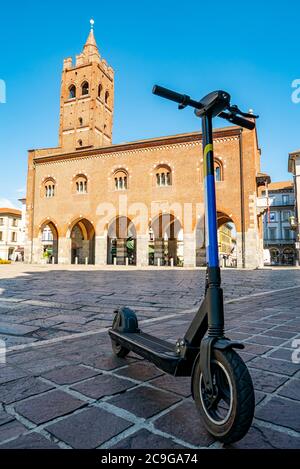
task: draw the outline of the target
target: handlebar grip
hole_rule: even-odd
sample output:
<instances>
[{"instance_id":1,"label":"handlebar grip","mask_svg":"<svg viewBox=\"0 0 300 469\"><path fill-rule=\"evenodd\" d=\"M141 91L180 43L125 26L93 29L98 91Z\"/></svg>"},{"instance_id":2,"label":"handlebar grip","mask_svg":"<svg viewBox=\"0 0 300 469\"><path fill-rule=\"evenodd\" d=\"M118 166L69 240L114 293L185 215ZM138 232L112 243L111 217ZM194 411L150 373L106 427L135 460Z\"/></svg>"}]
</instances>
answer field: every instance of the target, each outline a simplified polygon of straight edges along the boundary
<instances>
[{"instance_id":1,"label":"handlebar grip","mask_svg":"<svg viewBox=\"0 0 300 469\"><path fill-rule=\"evenodd\" d=\"M185 95L175 92L166 88L162 87L158 85L154 85L152 91L152 93L159 96L176 102L180 104L184 102L185 98Z\"/></svg>"},{"instance_id":2,"label":"handlebar grip","mask_svg":"<svg viewBox=\"0 0 300 469\"><path fill-rule=\"evenodd\" d=\"M255 122L239 116L233 115L232 114L228 116L226 113L220 113L220 115L219 116L224 118L230 122L236 125L240 126L249 130L253 130L255 127Z\"/></svg>"}]
</instances>

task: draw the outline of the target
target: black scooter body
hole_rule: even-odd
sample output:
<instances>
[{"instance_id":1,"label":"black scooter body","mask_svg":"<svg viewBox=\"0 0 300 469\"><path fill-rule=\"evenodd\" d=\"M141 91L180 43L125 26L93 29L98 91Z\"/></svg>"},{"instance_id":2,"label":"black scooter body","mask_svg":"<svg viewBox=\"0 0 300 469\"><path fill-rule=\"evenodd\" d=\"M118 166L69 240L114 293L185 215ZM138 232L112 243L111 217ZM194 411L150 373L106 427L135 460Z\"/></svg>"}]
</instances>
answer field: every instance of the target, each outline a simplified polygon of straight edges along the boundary
<instances>
[{"instance_id":1,"label":"black scooter body","mask_svg":"<svg viewBox=\"0 0 300 469\"><path fill-rule=\"evenodd\" d=\"M127 307L123 307L116 311L112 327L109 332L115 354L119 357L124 357L131 351L148 360L165 372L174 376L191 376L192 394L208 431L223 442L230 443L236 441L243 437L249 429L253 418L255 402L253 385L249 372L241 359L232 349L236 348L243 349L244 345L226 338L224 334L224 304L218 253L216 205L214 167L212 121L213 117L218 116L250 130L255 126L253 115L243 113L235 106L230 106L230 95L223 91L212 92L200 101L192 101L189 97L155 85L153 93L179 103L179 109L189 106L194 108L197 116L202 118L204 177L204 183L206 200L205 209L206 224L208 228L206 238L207 269L206 274L205 295L183 338L174 344L141 331L134 311ZM224 407L223 402L227 405L224 417Z\"/></svg>"},{"instance_id":2,"label":"black scooter body","mask_svg":"<svg viewBox=\"0 0 300 469\"><path fill-rule=\"evenodd\" d=\"M191 376L194 363L199 353L201 340L204 336L208 328L207 315L204 309L205 301L204 301L198 311L193 321L197 331L197 339L199 346L195 346L188 344L186 338L180 339L174 344L141 331L138 326L138 321L135 312L131 309L127 307L123 307L116 311L112 327L109 331L110 338L123 347L139 355L155 364L160 369L174 376Z\"/></svg>"}]
</instances>

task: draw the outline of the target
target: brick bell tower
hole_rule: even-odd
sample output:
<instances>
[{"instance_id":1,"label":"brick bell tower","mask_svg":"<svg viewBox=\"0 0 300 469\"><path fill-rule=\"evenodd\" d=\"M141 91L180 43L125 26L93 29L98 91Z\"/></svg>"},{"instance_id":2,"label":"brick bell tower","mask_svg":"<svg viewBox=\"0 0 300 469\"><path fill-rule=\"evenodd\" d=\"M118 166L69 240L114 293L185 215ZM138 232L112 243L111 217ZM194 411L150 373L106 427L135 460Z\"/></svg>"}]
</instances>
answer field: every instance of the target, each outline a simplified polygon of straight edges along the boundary
<instances>
[{"instance_id":1,"label":"brick bell tower","mask_svg":"<svg viewBox=\"0 0 300 469\"><path fill-rule=\"evenodd\" d=\"M73 66L71 57L64 59L61 85L60 110L59 144L63 151L67 152L111 145L112 141L113 110L114 90L114 71L100 55L95 39L93 29L94 21L90 20L91 28L86 42L81 53L76 56L76 62Z\"/></svg>"}]
</instances>

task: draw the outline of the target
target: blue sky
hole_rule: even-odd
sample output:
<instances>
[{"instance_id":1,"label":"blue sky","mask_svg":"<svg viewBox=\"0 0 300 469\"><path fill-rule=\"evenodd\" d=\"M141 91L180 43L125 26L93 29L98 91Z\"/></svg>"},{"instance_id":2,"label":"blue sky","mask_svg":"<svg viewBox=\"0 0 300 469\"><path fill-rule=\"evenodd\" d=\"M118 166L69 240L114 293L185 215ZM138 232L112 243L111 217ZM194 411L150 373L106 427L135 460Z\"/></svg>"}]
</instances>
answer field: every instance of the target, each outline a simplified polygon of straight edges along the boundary
<instances>
[{"instance_id":1,"label":"blue sky","mask_svg":"<svg viewBox=\"0 0 300 469\"><path fill-rule=\"evenodd\" d=\"M204 2L195 0L177 1L119 1L59 2L55 0L50 2L8 2L1 6L0 27L1 58L0 79L5 80L7 91L7 103L0 105L1 138L0 143L0 206L7 203L17 204L17 199L25 194L28 148L57 146L60 82L63 58L80 53L89 31L89 18L95 19L95 35L101 54L115 70L115 86L114 143L169 134L198 130L200 123L191 110L178 111L173 103L163 101L151 94L152 84L157 83L199 98L213 89L224 89L231 93L233 102L245 109L253 108L260 116L258 123L259 142L262 150L262 170L268 172L274 181L290 178L287 168L288 153L300 147L299 121L300 105L291 101L291 82L300 77L299 42L299 22L300 4L292 1L278 2L252 0L251 2L225 1ZM224 124L216 120L217 127Z\"/></svg>"}]
</instances>

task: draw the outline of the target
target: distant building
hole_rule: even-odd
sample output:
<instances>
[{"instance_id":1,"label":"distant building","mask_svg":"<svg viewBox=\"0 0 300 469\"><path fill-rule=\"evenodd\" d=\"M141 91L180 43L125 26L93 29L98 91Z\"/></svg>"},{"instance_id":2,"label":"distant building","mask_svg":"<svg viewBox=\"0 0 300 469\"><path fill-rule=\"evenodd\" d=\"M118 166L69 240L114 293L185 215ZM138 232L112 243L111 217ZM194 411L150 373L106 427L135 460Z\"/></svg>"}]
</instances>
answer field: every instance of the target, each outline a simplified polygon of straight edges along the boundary
<instances>
[{"instance_id":1,"label":"distant building","mask_svg":"<svg viewBox=\"0 0 300 469\"><path fill-rule=\"evenodd\" d=\"M29 150L26 204L26 222L27 236L24 261L32 263L44 263L50 256L51 262L61 264L131 264L139 266L172 264L188 266L205 265L205 222L203 188L202 134L197 131L124 143L113 143L112 134L114 111L114 71L100 55L92 28L81 52L74 61L69 57L64 60L61 83L59 135L59 143L57 147ZM248 130L235 125L213 130L218 228L227 223L235 224L237 267L255 268L263 264L262 214L266 207L266 198L261 197L261 186L267 178L260 173L260 151L256 129ZM157 116L165 104L157 100ZM52 239L45 239L51 229Z\"/></svg>"},{"instance_id":2,"label":"distant building","mask_svg":"<svg viewBox=\"0 0 300 469\"><path fill-rule=\"evenodd\" d=\"M24 252L24 246L22 238L21 223L21 211L17 209L11 208L0 208L0 259L5 260L22 260Z\"/></svg>"},{"instance_id":3,"label":"distant building","mask_svg":"<svg viewBox=\"0 0 300 469\"><path fill-rule=\"evenodd\" d=\"M300 240L300 149L289 154L288 164L288 168L289 172L293 174L294 179L295 197L295 217L292 221L294 226L296 238L297 263L298 266L300 263L300 244L299 246Z\"/></svg>"},{"instance_id":4,"label":"distant building","mask_svg":"<svg viewBox=\"0 0 300 469\"><path fill-rule=\"evenodd\" d=\"M236 255L236 237L234 233L234 229L233 225L229 223L225 223L219 228L218 233L218 241L220 261L220 265L227 267L236 267L237 260Z\"/></svg>"},{"instance_id":5,"label":"distant building","mask_svg":"<svg viewBox=\"0 0 300 469\"><path fill-rule=\"evenodd\" d=\"M272 182L268 187L269 207L268 212L264 214L264 248L270 250L270 261L271 265L295 265L296 261L295 238L295 233L291 227L291 220L294 215L295 195L293 181Z\"/></svg>"}]
</instances>

